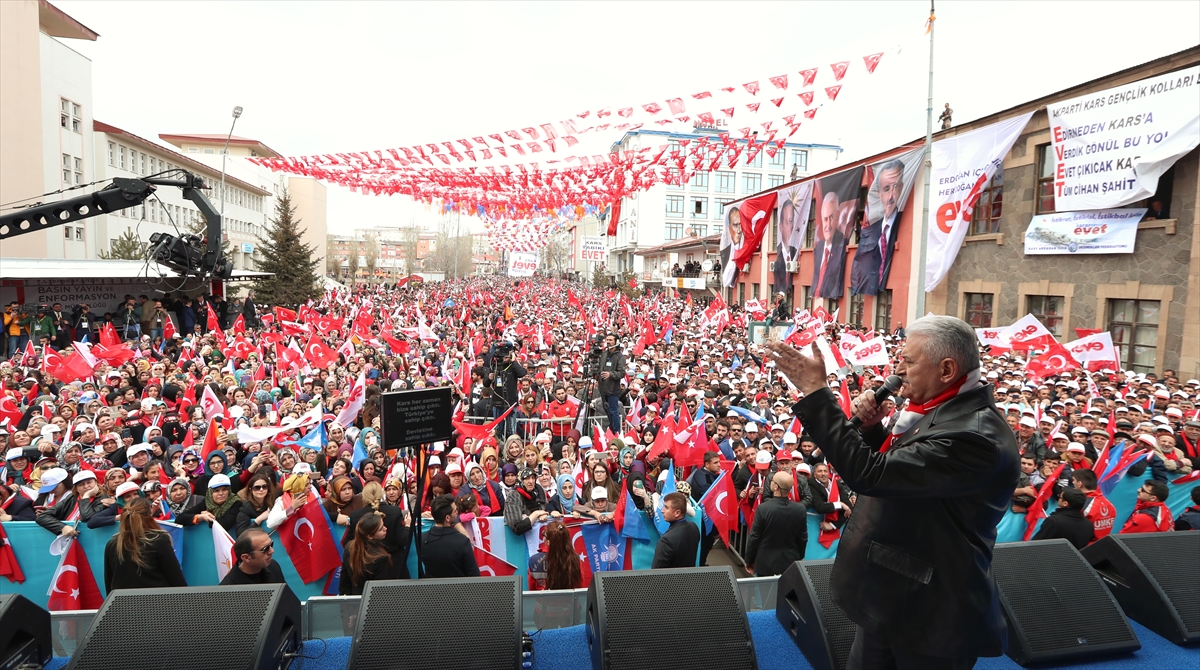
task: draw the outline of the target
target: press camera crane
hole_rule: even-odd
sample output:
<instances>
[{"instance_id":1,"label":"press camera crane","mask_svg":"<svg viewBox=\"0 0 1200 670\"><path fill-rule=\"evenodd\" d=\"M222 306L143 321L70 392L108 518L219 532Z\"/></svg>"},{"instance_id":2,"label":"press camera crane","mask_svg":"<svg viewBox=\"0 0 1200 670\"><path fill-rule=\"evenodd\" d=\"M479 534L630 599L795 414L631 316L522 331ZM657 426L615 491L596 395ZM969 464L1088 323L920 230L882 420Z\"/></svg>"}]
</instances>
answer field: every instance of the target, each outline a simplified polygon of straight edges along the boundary
<instances>
[{"instance_id":1,"label":"press camera crane","mask_svg":"<svg viewBox=\"0 0 1200 670\"><path fill-rule=\"evenodd\" d=\"M227 279L231 277L233 266L225 259L221 248L222 232L222 217L201 191L208 188L200 177L184 170L172 171L183 175L178 178L149 177L135 178L114 178L109 186L92 193L58 202L37 204L0 216L0 240L105 214L141 204L156 191L157 186L174 186L182 189L184 198L194 203L206 220L206 238L195 235L174 236L166 233L156 233L151 236L148 258L188 276L195 276L205 279Z\"/></svg>"}]
</instances>

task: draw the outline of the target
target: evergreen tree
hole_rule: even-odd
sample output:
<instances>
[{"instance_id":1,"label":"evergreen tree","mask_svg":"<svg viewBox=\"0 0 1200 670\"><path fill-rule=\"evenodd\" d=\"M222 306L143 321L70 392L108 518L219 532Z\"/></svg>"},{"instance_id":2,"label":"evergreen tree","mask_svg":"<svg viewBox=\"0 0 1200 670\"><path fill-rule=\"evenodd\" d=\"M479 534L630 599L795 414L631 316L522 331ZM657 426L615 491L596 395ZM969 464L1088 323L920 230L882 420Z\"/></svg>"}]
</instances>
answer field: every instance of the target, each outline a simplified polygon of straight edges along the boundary
<instances>
[{"instance_id":1,"label":"evergreen tree","mask_svg":"<svg viewBox=\"0 0 1200 670\"><path fill-rule=\"evenodd\" d=\"M112 240L108 251L98 251L99 258L107 260L145 260L148 252L148 244L140 240L129 227L121 236Z\"/></svg>"},{"instance_id":2,"label":"evergreen tree","mask_svg":"<svg viewBox=\"0 0 1200 670\"><path fill-rule=\"evenodd\" d=\"M300 228L287 188L276 198L275 215L266 228L267 238L259 241L263 259L257 266L260 271L273 274L255 282L253 287L261 304L271 306L294 306L322 296L322 286L316 268L320 261L313 257L314 248L302 242L301 238L305 231Z\"/></svg>"}]
</instances>

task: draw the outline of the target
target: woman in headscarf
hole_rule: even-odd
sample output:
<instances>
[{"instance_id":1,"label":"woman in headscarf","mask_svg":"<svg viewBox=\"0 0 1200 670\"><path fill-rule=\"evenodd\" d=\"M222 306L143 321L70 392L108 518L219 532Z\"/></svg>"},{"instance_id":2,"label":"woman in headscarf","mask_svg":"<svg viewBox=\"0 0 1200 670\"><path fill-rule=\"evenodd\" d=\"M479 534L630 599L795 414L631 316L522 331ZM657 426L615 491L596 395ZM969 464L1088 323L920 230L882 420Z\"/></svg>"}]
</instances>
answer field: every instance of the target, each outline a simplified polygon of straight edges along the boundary
<instances>
[{"instance_id":1,"label":"woman in headscarf","mask_svg":"<svg viewBox=\"0 0 1200 670\"><path fill-rule=\"evenodd\" d=\"M300 460L295 451L289 447L282 447L276 453L276 468L281 479L284 479L292 473L294 467Z\"/></svg>"},{"instance_id":2,"label":"woman in headscarf","mask_svg":"<svg viewBox=\"0 0 1200 670\"><path fill-rule=\"evenodd\" d=\"M549 501L547 509L551 512L551 517L570 517L577 501L574 478L569 474L559 474L556 479L556 494Z\"/></svg>"},{"instance_id":3,"label":"woman in headscarf","mask_svg":"<svg viewBox=\"0 0 1200 670\"><path fill-rule=\"evenodd\" d=\"M521 461L523 461L524 448L524 444L521 438L516 435L511 435L505 440L504 453L504 461L515 464L518 468L522 466Z\"/></svg>"},{"instance_id":4,"label":"woman in headscarf","mask_svg":"<svg viewBox=\"0 0 1200 670\"><path fill-rule=\"evenodd\" d=\"M518 484L518 467L512 463L505 463L501 468L501 475L499 483L506 499L513 493Z\"/></svg>"},{"instance_id":5,"label":"woman in headscarf","mask_svg":"<svg viewBox=\"0 0 1200 670\"><path fill-rule=\"evenodd\" d=\"M634 450L629 447L623 446L619 449L618 456L618 466L613 474L613 478L616 483L621 484L628 475L635 459Z\"/></svg>"},{"instance_id":6,"label":"woman in headscarf","mask_svg":"<svg viewBox=\"0 0 1200 670\"><path fill-rule=\"evenodd\" d=\"M345 526L349 524L349 514L354 511L363 507L362 495L356 493L349 477L345 476L335 476L329 485L327 497L322 504L330 519L334 520L337 524Z\"/></svg>"},{"instance_id":7,"label":"woman in headscarf","mask_svg":"<svg viewBox=\"0 0 1200 670\"><path fill-rule=\"evenodd\" d=\"M185 478L177 478L168 483L165 498L168 509L177 518L187 509L194 506L204 499L191 493L190 482Z\"/></svg>"},{"instance_id":8,"label":"woman in headscarf","mask_svg":"<svg viewBox=\"0 0 1200 670\"><path fill-rule=\"evenodd\" d=\"M230 478L223 474L214 474L208 481L203 503L194 506L184 511L181 515L177 516L177 523L184 526L194 525L202 521L220 523L223 528L232 534L236 531L238 515L240 511L242 501L231 492Z\"/></svg>"},{"instance_id":9,"label":"woman in headscarf","mask_svg":"<svg viewBox=\"0 0 1200 670\"><path fill-rule=\"evenodd\" d=\"M216 449L210 453L204 464L205 473L197 477L194 484L194 490L197 495L205 495L211 479L217 475L225 475L231 482L231 494L236 494L241 486L240 478L229 472L228 458L223 449Z\"/></svg>"},{"instance_id":10,"label":"woman in headscarf","mask_svg":"<svg viewBox=\"0 0 1200 670\"><path fill-rule=\"evenodd\" d=\"M477 502L479 516L502 516L504 511L505 496L499 484L488 479L483 468L477 463L472 462L467 464L465 485L459 491L460 497L464 495L473 495Z\"/></svg>"},{"instance_id":11,"label":"woman in headscarf","mask_svg":"<svg viewBox=\"0 0 1200 670\"><path fill-rule=\"evenodd\" d=\"M69 441L65 441L58 449L57 458L60 467L66 470L70 475L74 475L80 471L82 458L82 446L79 442Z\"/></svg>"},{"instance_id":12,"label":"woman in headscarf","mask_svg":"<svg viewBox=\"0 0 1200 670\"><path fill-rule=\"evenodd\" d=\"M553 471L554 469L549 462L541 462L536 469L538 473L538 483L546 493L548 500L554 498L557 492L556 475Z\"/></svg>"},{"instance_id":13,"label":"woman in headscarf","mask_svg":"<svg viewBox=\"0 0 1200 670\"><path fill-rule=\"evenodd\" d=\"M487 479L494 482L499 482L501 475L499 461L495 447L486 446L480 452L480 462Z\"/></svg>"}]
</instances>

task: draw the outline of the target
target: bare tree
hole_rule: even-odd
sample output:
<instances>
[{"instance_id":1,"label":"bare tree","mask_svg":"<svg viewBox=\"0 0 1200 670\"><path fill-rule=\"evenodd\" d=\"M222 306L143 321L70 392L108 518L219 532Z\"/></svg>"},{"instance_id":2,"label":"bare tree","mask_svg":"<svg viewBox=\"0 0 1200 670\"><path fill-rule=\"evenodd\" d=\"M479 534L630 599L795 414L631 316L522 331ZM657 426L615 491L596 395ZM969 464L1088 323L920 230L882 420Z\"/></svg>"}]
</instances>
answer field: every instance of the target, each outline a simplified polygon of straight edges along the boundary
<instances>
[{"instance_id":1,"label":"bare tree","mask_svg":"<svg viewBox=\"0 0 1200 670\"><path fill-rule=\"evenodd\" d=\"M338 257L336 240L334 235L327 235L325 260L326 262L326 274L331 277L340 281L340 260Z\"/></svg>"},{"instance_id":2,"label":"bare tree","mask_svg":"<svg viewBox=\"0 0 1200 670\"><path fill-rule=\"evenodd\" d=\"M367 283L372 286L376 281L375 273L380 253L380 244L374 232L368 232L365 236L362 245L364 250L365 266L367 273Z\"/></svg>"},{"instance_id":3,"label":"bare tree","mask_svg":"<svg viewBox=\"0 0 1200 670\"><path fill-rule=\"evenodd\" d=\"M419 231L415 226L415 222L410 219L410 225L401 229L401 247L403 252L406 270L406 274L411 276L417 268L418 259L417 259L419 236Z\"/></svg>"},{"instance_id":4,"label":"bare tree","mask_svg":"<svg viewBox=\"0 0 1200 670\"><path fill-rule=\"evenodd\" d=\"M565 269L570 259L572 251L568 237L564 234L554 234L549 238L547 246L543 249L544 267L548 270L553 269L554 272L561 274Z\"/></svg>"},{"instance_id":5,"label":"bare tree","mask_svg":"<svg viewBox=\"0 0 1200 670\"><path fill-rule=\"evenodd\" d=\"M347 262L349 274L350 286L355 286L357 282L357 273L360 266L360 241L353 239L349 242L347 257Z\"/></svg>"}]
</instances>

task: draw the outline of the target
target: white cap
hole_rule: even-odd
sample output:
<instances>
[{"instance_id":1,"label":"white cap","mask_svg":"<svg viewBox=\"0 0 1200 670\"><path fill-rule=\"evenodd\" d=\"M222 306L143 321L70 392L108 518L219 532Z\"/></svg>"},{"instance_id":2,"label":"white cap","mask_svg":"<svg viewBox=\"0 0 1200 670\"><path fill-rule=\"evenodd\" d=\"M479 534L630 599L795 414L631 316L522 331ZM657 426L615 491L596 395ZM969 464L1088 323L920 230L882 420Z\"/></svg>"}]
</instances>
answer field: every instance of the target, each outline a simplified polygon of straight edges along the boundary
<instances>
[{"instance_id":1,"label":"white cap","mask_svg":"<svg viewBox=\"0 0 1200 670\"><path fill-rule=\"evenodd\" d=\"M75 474L72 479L72 485L78 484L89 479L95 480L96 478L95 473L90 470L82 470Z\"/></svg>"},{"instance_id":2,"label":"white cap","mask_svg":"<svg viewBox=\"0 0 1200 670\"><path fill-rule=\"evenodd\" d=\"M135 482L131 481L127 481L118 486L115 492L115 496L119 498L130 492L139 490L139 485Z\"/></svg>"},{"instance_id":3,"label":"white cap","mask_svg":"<svg viewBox=\"0 0 1200 670\"><path fill-rule=\"evenodd\" d=\"M224 474L216 474L211 477L208 484L208 488L211 489L221 487L229 487L231 484L229 477Z\"/></svg>"},{"instance_id":4,"label":"white cap","mask_svg":"<svg viewBox=\"0 0 1200 670\"><path fill-rule=\"evenodd\" d=\"M578 445L580 449L592 447L593 443L591 438L587 436L581 436L578 442Z\"/></svg>"},{"instance_id":5,"label":"white cap","mask_svg":"<svg viewBox=\"0 0 1200 670\"><path fill-rule=\"evenodd\" d=\"M777 430L785 430L785 428L782 424L778 423L776 423L771 426L770 430L772 431Z\"/></svg>"},{"instance_id":6,"label":"white cap","mask_svg":"<svg viewBox=\"0 0 1200 670\"><path fill-rule=\"evenodd\" d=\"M138 445L131 447L127 454L128 458L131 458L136 455L140 453L146 452L148 453L152 451L150 445L143 443Z\"/></svg>"},{"instance_id":7,"label":"white cap","mask_svg":"<svg viewBox=\"0 0 1200 670\"><path fill-rule=\"evenodd\" d=\"M753 422L748 422L744 429L746 433L754 433L758 432L758 425Z\"/></svg>"},{"instance_id":8,"label":"white cap","mask_svg":"<svg viewBox=\"0 0 1200 670\"><path fill-rule=\"evenodd\" d=\"M38 489L38 493L45 493L52 490L67 479L69 475L65 469L56 467L46 471L41 478L42 486Z\"/></svg>"},{"instance_id":9,"label":"white cap","mask_svg":"<svg viewBox=\"0 0 1200 670\"><path fill-rule=\"evenodd\" d=\"M311 474L312 472L311 466L306 462L300 462L295 465L292 470L292 474Z\"/></svg>"},{"instance_id":10,"label":"white cap","mask_svg":"<svg viewBox=\"0 0 1200 670\"><path fill-rule=\"evenodd\" d=\"M1153 436L1146 434L1142 434L1137 437L1137 442L1142 442L1154 449L1157 445L1157 440ZM43 481L45 481L45 476L43 476Z\"/></svg>"},{"instance_id":11,"label":"white cap","mask_svg":"<svg viewBox=\"0 0 1200 670\"><path fill-rule=\"evenodd\" d=\"M796 434L790 431L784 433L782 440L783 444L795 444L798 442L798 438Z\"/></svg>"},{"instance_id":12,"label":"white cap","mask_svg":"<svg viewBox=\"0 0 1200 670\"><path fill-rule=\"evenodd\" d=\"M772 457L770 453L764 450L761 450L757 452L755 459L755 464L757 469L768 469L772 461Z\"/></svg>"},{"instance_id":13,"label":"white cap","mask_svg":"<svg viewBox=\"0 0 1200 670\"><path fill-rule=\"evenodd\" d=\"M48 437L54 433L61 432L61 429L57 425L53 424L45 424L41 429L39 434L43 437Z\"/></svg>"},{"instance_id":14,"label":"white cap","mask_svg":"<svg viewBox=\"0 0 1200 670\"><path fill-rule=\"evenodd\" d=\"M806 473L811 474L811 468L808 464L804 462L800 462L800 463L796 465L794 469L798 472L802 472Z\"/></svg>"},{"instance_id":15,"label":"white cap","mask_svg":"<svg viewBox=\"0 0 1200 670\"><path fill-rule=\"evenodd\" d=\"M452 462L446 467L445 471L447 474L451 474L455 473L462 474L463 471L461 466L456 462Z\"/></svg>"},{"instance_id":16,"label":"white cap","mask_svg":"<svg viewBox=\"0 0 1200 670\"><path fill-rule=\"evenodd\" d=\"M1068 452L1086 453L1084 445L1080 443L1076 442L1071 442L1068 446L1066 450Z\"/></svg>"},{"instance_id":17,"label":"white cap","mask_svg":"<svg viewBox=\"0 0 1200 670\"><path fill-rule=\"evenodd\" d=\"M14 447L6 451L5 457L5 461L9 461L25 457L24 450L20 447Z\"/></svg>"},{"instance_id":18,"label":"white cap","mask_svg":"<svg viewBox=\"0 0 1200 670\"><path fill-rule=\"evenodd\" d=\"M1019 425L1032 428L1036 428L1037 424L1032 417L1025 416L1020 420Z\"/></svg>"},{"instance_id":19,"label":"white cap","mask_svg":"<svg viewBox=\"0 0 1200 670\"><path fill-rule=\"evenodd\" d=\"M607 500L607 488L598 486L593 488L590 496L592 500L599 499L603 499Z\"/></svg>"},{"instance_id":20,"label":"white cap","mask_svg":"<svg viewBox=\"0 0 1200 670\"><path fill-rule=\"evenodd\" d=\"M441 466L442 463L440 457L433 455L435 456L430 456L427 462L427 466Z\"/></svg>"}]
</instances>

